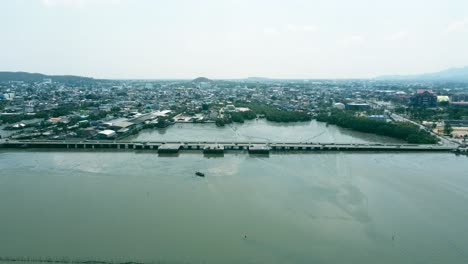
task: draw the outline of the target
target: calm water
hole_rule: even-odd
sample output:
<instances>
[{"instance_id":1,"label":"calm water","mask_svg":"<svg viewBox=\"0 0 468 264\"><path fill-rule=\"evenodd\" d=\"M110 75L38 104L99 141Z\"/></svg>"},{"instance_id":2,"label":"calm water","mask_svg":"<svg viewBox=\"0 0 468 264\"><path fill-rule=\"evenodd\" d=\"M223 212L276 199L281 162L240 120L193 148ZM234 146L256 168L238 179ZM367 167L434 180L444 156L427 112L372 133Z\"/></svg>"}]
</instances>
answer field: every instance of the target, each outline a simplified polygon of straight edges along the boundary
<instances>
[{"instance_id":1,"label":"calm water","mask_svg":"<svg viewBox=\"0 0 468 264\"><path fill-rule=\"evenodd\" d=\"M397 154L357 153L273 154L268 157L258 157L245 154L227 154L222 158L206 158L200 154L181 154L178 158L162 157L149 153L117 152L0 152L0 256L60 257L66 256L78 259L157 261L201 263L468 263L468 157L449 154L419 153ZM193 177L196 169L206 173L206 178Z\"/></svg>"},{"instance_id":2,"label":"calm water","mask_svg":"<svg viewBox=\"0 0 468 264\"><path fill-rule=\"evenodd\" d=\"M353 143L383 142L392 143L402 142L392 138L343 129L335 126L328 126L324 123L315 121L308 122L288 123L275 123L261 119L246 122L243 124L234 123L223 127L218 127L214 124L206 124L178 123L165 129L158 129L144 130L137 135L126 138L125 140L150 141L232 141L259 141L320 142Z\"/></svg>"}]
</instances>

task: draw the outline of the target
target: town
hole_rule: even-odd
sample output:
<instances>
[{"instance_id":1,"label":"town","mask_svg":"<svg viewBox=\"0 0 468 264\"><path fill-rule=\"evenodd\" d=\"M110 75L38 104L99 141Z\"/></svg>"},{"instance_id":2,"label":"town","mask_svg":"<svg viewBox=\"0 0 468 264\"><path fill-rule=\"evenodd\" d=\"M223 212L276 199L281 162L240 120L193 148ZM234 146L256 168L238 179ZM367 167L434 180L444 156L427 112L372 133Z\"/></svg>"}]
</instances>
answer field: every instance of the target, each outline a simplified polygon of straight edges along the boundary
<instances>
[{"instance_id":1,"label":"town","mask_svg":"<svg viewBox=\"0 0 468 264\"><path fill-rule=\"evenodd\" d=\"M417 144L453 143L464 144L468 134L468 83L371 80L283 80L260 78L251 78L235 80L212 80L202 77L191 80L103 80L71 76L26 75L19 77L14 74L15 78L0 78L0 135L3 140L22 140L26 139L63 140L77 139L122 140L145 129L162 129L176 123L211 123L218 126L224 126L234 122L242 123L246 120L264 118L272 122L302 122L314 119L354 130L393 137Z\"/></svg>"}]
</instances>

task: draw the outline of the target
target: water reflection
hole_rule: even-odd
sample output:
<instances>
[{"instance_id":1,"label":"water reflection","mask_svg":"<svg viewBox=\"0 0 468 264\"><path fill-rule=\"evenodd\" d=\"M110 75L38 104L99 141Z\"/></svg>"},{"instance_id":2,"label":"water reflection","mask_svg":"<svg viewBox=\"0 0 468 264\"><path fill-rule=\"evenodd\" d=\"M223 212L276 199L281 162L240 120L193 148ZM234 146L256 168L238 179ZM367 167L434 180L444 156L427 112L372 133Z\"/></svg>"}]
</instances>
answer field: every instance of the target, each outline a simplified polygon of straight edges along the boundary
<instances>
[{"instance_id":1,"label":"water reflection","mask_svg":"<svg viewBox=\"0 0 468 264\"><path fill-rule=\"evenodd\" d=\"M269 142L273 141L294 142L317 142L362 143L374 142L393 143L402 142L392 138L358 132L340 128L335 126L327 126L323 123L314 121L309 122L291 123L281 123L269 122L263 119L256 121L249 121L242 124L231 124L224 127L216 127L213 123L205 124L194 124L190 123L184 124L178 124L162 129L157 129L145 130L136 135L128 137L126 140L148 141L248 141L256 141Z\"/></svg>"}]
</instances>

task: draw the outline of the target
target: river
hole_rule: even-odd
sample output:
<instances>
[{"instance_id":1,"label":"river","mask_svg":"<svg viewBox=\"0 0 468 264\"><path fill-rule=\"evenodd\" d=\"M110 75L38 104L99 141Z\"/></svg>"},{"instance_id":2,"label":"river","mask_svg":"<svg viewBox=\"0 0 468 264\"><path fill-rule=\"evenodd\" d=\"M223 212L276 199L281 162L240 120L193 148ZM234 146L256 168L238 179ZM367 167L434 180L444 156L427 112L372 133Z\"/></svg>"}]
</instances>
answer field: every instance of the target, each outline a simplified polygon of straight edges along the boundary
<instances>
[{"instance_id":1,"label":"river","mask_svg":"<svg viewBox=\"0 0 468 264\"><path fill-rule=\"evenodd\" d=\"M79 260L162 261L169 263L467 263L468 259L468 198L467 157L450 154L422 153L359 153L273 154L268 157L251 156L243 153L227 154L222 158L207 158L200 154L183 153L178 157L159 157L153 153L115 152L67 152L1 151L0 156L0 257L68 257ZM195 170L206 172L206 178L194 177Z\"/></svg>"},{"instance_id":2,"label":"river","mask_svg":"<svg viewBox=\"0 0 468 264\"><path fill-rule=\"evenodd\" d=\"M18 151L1 150L0 158L0 258L62 259L108 261L129 261L173 263L422 263L468 263L468 175L468 158L448 153L409 153L325 152L272 154L268 157L251 155L244 152L229 152L222 157L206 157L199 153L182 153L177 157L164 157L152 152L101 152L81 151L71 152L22 150ZM217 129L211 124L177 124L164 130L147 130L133 139L139 140L267 140L341 142L392 142L391 139L346 130L316 122L278 125L261 120ZM199 169L207 176L201 179L193 174Z\"/></svg>"}]
</instances>

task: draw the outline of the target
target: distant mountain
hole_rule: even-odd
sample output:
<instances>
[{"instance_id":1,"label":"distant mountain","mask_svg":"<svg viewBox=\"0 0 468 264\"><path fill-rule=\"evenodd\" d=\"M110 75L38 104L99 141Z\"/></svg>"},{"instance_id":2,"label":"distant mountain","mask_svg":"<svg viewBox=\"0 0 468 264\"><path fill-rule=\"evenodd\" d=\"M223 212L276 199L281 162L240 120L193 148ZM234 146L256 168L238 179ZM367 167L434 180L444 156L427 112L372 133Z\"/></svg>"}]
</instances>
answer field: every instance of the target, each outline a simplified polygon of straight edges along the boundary
<instances>
[{"instance_id":1,"label":"distant mountain","mask_svg":"<svg viewBox=\"0 0 468 264\"><path fill-rule=\"evenodd\" d=\"M213 81L205 77L199 77L191 81L194 83L202 83L211 82Z\"/></svg>"},{"instance_id":2,"label":"distant mountain","mask_svg":"<svg viewBox=\"0 0 468 264\"><path fill-rule=\"evenodd\" d=\"M428 73L416 75L390 75L377 77L376 79L381 80L410 80L433 81L453 81L468 82L468 66L460 68L453 68L433 73Z\"/></svg>"},{"instance_id":3,"label":"distant mountain","mask_svg":"<svg viewBox=\"0 0 468 264\"><path fill-rule=\"evenodd\" d=\"M93 78L77 76L69 75L47 75L38 73L18 72L0 72L0 82L13 81L36 82L40 82L46 79L51 79L52 81L63 82L65 83L70 82L89 81L94 80Z\"/></svg>"}]
</instances>

